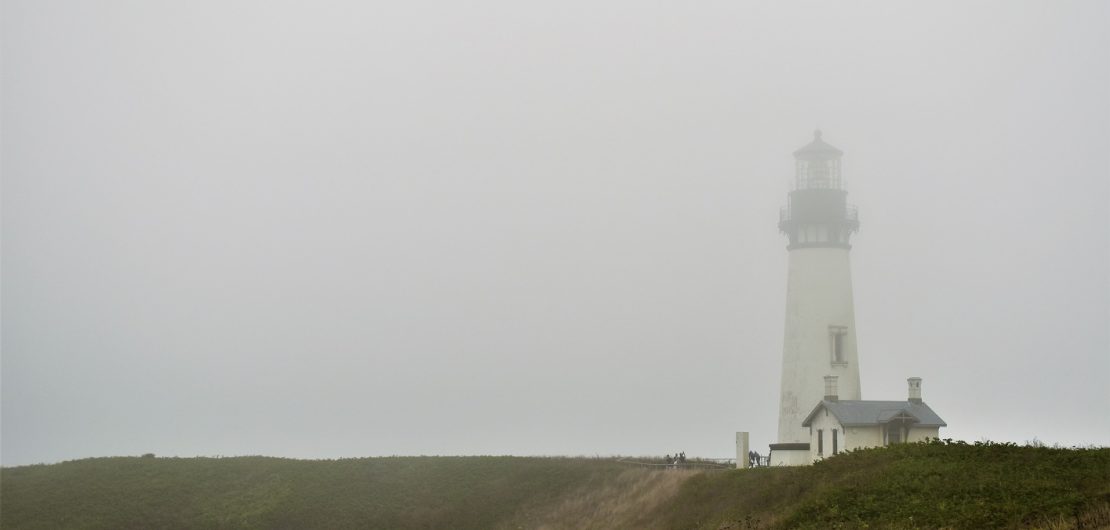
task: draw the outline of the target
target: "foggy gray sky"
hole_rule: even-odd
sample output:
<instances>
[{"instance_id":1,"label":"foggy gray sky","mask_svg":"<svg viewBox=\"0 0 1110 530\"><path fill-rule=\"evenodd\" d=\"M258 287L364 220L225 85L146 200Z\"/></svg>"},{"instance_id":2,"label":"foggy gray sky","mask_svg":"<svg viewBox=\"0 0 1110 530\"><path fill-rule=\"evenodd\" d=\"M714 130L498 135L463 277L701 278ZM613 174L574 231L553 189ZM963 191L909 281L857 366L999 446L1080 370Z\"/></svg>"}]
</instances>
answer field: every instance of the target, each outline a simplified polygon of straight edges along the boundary
<instances>
[{"instance_id":1,"label":"foggy gray sky","mask_svg":"<svg viewBox=\"0 0 1110 530\"><path fill-rule=\"evenodd\" d=\"M12 465L119 454L327 457L402 454L648 454L733 455L733 432L746 429L763 453L775 435L788 253L775 223L793 172L791 153L822 127L825 140L845 151L844 173L863 225L852 252L863 398L904 399L906 376L923 376L923 398L950 424L943 437L1110 445L1110 5L1105 2L382 2L5 2L2 12L2 463Z\"/></svg>"}]
</instances>

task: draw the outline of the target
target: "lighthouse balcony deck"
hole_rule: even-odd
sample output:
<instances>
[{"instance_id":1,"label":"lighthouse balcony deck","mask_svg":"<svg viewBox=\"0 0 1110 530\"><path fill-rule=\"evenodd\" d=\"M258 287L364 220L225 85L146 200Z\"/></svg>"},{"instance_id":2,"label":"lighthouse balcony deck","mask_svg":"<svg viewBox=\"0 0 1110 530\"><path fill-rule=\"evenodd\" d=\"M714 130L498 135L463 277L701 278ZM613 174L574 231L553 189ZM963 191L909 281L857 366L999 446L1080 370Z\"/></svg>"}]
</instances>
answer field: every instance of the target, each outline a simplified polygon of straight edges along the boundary
<instances>
[{"instance_id":1,"label":"lighthouse balcony deck","mask_svg":"<svg viewBox=\"0 0 1110 530\"><path fill-rule=\"evenodd\" d=\"M845 225L854 230L858 230L859 222L858 208L853 205L843 205L831 208L794 208L789 205L780 208L779 227L781 231L786 232L791 227L800 224L822 224L829 223Z\"/></svg>"}]
</instances>

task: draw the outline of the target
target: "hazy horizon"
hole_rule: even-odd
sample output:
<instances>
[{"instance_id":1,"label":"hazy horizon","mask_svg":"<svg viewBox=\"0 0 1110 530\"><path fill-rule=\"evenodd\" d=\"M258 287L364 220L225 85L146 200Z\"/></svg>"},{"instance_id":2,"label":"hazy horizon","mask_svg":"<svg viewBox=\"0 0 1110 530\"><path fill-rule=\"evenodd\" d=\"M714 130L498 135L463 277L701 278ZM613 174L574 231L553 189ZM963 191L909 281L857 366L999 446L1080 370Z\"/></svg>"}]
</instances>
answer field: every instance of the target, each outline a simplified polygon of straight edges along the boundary
<instances>
[{"instance_id":1,"label":"hazy horizon","mask_svg":"<svg viewBox=\"0 0 1110 530\"><path fill-rule=\"evenodd\" d=\"M764 452L775 436L786 286L786 243L776 227L793 172L792 153L819 129L842 151L848 201L858 206L861 228L851 253L863 399L905 399L907 376L923 377L923 398L948 424L944 438L1110 446L1110 4L1096 1L1008 2L546 3L191 2L182 4L5 1L2 7L0 390L0 463L9 466L109 455L264 455L306 458L438 454L734 456L734 431L751 431L752 448Z\"/></svg>"}]
</instances>

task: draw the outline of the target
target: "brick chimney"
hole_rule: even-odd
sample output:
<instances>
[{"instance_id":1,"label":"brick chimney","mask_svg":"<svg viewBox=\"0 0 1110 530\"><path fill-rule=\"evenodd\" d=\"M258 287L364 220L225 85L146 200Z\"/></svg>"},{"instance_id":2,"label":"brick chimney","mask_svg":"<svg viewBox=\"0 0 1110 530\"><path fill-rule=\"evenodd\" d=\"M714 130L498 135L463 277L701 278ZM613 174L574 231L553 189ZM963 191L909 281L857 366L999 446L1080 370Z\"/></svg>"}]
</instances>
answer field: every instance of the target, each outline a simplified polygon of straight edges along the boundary
<instances>
[{"instance_id":1,"label":"brick chimney","mask_svg":"<svg viewBox=\"0 0 1110 530\"><path fill-rule=\"evenodd\" d=\"M912 377L907 379L908 383L908 401L912 403L922 403L921 392L921 383L922 379L918 377Z\"/></svg>"},{"instance_id":2,"label":"brick chimney","mask_svg":"<svg viewBox=\"0 0 1110 530\"><path fill-rule=\"evenodd\" d=\"M838 377L830 375L828 376L824 376L825 386L825 391L824 400L829 401L838 401Z\"/></svg>"}]
</instances>

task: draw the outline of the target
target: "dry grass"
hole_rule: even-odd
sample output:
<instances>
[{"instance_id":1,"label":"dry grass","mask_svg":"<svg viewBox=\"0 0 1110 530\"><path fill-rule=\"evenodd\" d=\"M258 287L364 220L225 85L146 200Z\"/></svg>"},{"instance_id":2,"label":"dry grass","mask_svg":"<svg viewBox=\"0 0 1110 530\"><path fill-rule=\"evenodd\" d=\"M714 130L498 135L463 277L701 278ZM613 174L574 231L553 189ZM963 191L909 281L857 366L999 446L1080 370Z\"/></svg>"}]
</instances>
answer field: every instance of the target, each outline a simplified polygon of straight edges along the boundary
<instances>
[{"instance_id":1,"label":"dry grass","mask_svg":"<svg viewBox=\"0 0 1110 530\"><path fill-rule=\"evenodd\" d=\"M724 523L716 530L763 530L779 528L779 519L772 514L764 513L758 516L749 516L743 519Z\"/></svg>"},{"instance_id":2,"label":"dry grass","mask_svg":"<svg viewBox=\"0 0 1110 530\"><path fill-rule=\"evenodd\" d=\"M500 527L504 529L533 529L537 530L651 528L655 527L649 516L654 510L673 498L686 480L701 472L685 470L658 470L634 468L626 470L606 480L603 484L586 486L573 491L557 499L549 499L541 504L522 511L515 517Z\"/></svg>"},{"instance_id":3,"label":"dry grass","mask_svg":"<svg viewBox=\"0 0 1110 530\"><path fill-rule=\"evenodd\" d=\"M1045 521L1040 524L1034 525L1034 528L1046 530L1065 530L1088 529L1110 529L1110 503L1105 503L1093 507L1084 511L1077 516L1062 517Z\"/></svg>"}]
</instances>

